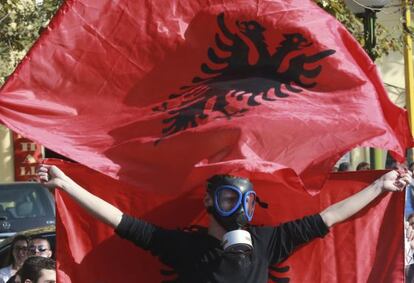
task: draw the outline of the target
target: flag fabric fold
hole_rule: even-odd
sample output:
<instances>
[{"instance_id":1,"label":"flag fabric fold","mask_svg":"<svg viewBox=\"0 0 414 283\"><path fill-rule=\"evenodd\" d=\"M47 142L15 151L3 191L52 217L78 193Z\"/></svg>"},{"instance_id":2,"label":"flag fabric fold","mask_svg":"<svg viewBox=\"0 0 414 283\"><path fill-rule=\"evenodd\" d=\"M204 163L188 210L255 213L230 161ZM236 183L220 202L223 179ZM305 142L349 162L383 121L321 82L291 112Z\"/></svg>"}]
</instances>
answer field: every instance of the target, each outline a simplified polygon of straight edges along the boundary
<instances>
[{"instance_id":1,"label":"flag fabric fold","mask_svg":"<svg viewBox=\"0 0 414 283\"><path fill-rule=\"evenodd\" d=\"M151 191L178 193L199 186L209 174L243 170L273 174L282 169L293 170L310 193L318 193L331 168L341 155L359 145L389 149L401 159L412 140L407 124L406 112L392 104L388 98L374 65L358 44L340 24L311 1L297 0L279 1L219 0L144 1L112 0L96 1L72 0L65 2L47 29L0 91L0 120L14 131L87 166L121 181Z\"/></svg>"}]
</instances>

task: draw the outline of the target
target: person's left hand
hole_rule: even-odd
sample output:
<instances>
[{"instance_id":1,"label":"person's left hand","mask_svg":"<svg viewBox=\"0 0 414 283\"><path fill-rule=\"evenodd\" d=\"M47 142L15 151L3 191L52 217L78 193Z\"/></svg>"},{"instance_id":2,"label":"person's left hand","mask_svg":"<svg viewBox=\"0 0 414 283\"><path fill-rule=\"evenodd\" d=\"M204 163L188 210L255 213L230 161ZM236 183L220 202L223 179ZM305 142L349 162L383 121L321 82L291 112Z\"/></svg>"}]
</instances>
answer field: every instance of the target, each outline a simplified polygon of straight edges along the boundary
<instances>
[{"instance_id":1,"label":"person's left hand","mask_svg":"<svg viewBox=\"0 0 414 283\"><path fill-rule=\"evenodd\" d=\"M409 171L405 169L400 169L398 170L394 170L387 173L378 179L380 185L383 191L389 191L393 192L398 191L403 191L406 186L412 182L412 173Z\"/></svg>"}]
</instances>

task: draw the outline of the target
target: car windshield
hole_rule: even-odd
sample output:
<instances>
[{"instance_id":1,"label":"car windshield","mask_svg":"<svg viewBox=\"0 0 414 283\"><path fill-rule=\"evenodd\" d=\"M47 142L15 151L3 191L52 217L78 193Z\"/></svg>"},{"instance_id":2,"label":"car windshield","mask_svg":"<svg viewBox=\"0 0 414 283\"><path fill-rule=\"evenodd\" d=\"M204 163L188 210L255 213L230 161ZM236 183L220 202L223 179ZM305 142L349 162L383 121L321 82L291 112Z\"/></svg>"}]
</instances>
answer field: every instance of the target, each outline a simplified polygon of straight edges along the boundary
<instances>
[{"instance_id":1,"label":"car windshield","mask_svg":"<svg viewBox=\"0 0 414 283\"><path fill-rule=\"evenodd\" d=\"M41 226L54 223L54 205L49 192L35 183L21 183L23 184L0 185L0 232L15 232L32 227ZM49 218L46 222L45 218Z\"/></svg>"},{"instance_id":2,"label":"car windshield","mask_svg":"<svg viewBox=\"0 0 414 283\"><path fill-rule=\"evenodd\" d=\"M41 199L46 197L33 187L25 187L17 189L11 187L0 190L0 218L6 219L15 219L31 217L46 216L45 201Z\"/></svg>"}]
</instances>

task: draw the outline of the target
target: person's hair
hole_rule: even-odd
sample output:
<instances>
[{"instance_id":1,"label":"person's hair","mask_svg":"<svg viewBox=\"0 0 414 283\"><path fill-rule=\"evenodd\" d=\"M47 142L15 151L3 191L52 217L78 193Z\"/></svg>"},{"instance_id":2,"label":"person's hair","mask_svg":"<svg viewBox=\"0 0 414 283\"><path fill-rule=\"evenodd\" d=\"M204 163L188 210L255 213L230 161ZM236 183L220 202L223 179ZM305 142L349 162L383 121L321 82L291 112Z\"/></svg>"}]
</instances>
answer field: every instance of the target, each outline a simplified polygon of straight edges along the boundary
<instances>
[{"instance_id":1,"label":"person's hair","mask_svg":"<svg viewBox=\"0 0 414 283\"><path fill-rule=\"evenodd\" d=\"M347 162L343 162L339 164L338 172L339 171L348 171L350 168L350 164Z\"/></svg>"},{"instance_id":2,"label":"person's hair","mask_svg":"<svg viewBox=\"0 0 414 283\"><path fill-rule=\"evenodd\" d=\"M401 163L396 161L392 161L394 162L389 163L387 167L385 168L388 169L396 170L403 169L407 169L407 164L405 162Z\"/></svg>"},{"instance_id":3,"label":"person's hair","mask_svg":"<svg viewBox=\"0 0 414 283\"><path fill-rule=\"evenodd\" d=\"M27 259L18 273L21 279L21 283L28 279L32 281L34 283L36 283L41 276L41 271L44 270L56 270L56 265L54 260L50 258L47 258L39 256L32 256Z\"/></svg>"},{"instance_id":4,"label":"person's hair","mask_svg":"<svg viewBox=\"0 0 414 283\"><path fill-rule=\"evenodd\" d=\"M367 162L361 162L357 165L356 170L358 171L362 169L367 166L368 166L369 169L369 163Z\"/></svg>"},{"instance_id":5,"label":"person's hair","mask_svg":"<svg viewBox=\"0 0 414 283\"><path fill-rule=\"evenodd\" d=\"M13 255L13 251L17 242L21 241L25 241L27 244L28 246L28 238L24 235L17 235L13 240L11 244L11 247L9 253L8 260L8 264L13 266L15 263L15 259Z\"/></svg>"},{"instance_id":6,"label":"person's hair","mask_svg":"<svg viewBox=\"0 0 414 283\"><path fill-rule=\"evenodd\" d=\"M39 235L32 237L29 239L29 244L34 241L37 240L43 240L47 242L49 247L49 249L51 249L51 245L48 239Z\"/></svg>"}]
</instances>

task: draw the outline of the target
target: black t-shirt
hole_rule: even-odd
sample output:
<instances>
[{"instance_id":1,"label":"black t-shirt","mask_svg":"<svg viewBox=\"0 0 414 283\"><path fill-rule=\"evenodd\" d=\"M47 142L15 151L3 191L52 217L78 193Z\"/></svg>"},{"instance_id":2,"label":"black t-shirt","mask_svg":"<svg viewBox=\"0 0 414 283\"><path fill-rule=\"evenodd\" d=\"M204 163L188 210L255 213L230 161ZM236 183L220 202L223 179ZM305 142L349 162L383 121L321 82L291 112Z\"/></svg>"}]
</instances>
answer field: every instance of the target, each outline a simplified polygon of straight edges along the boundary
<instances>
[{"instance_id":1,"label":"black t-shirt","mask_svg":"<svg viewBox=\"0 0 414 283\"><path fill-rule=\"evenodd\" d=\"M279 263L288 257L295 248L316 238L325 236L329 230L318 213L298 220L285 223L275 227L251 227L247 229L251 234L253 246L253 252L249 255L225 253L219 240L209 235L206 229L196 231L166 230L124 214L121 222L115 230L118 235L131 241L140 247L151 252L154 256L158 256L161 262L172 268L171 279L175 278L176 282L190 283L235 282L267 283L269 266Z\"/></svg>"}]
</instances>

